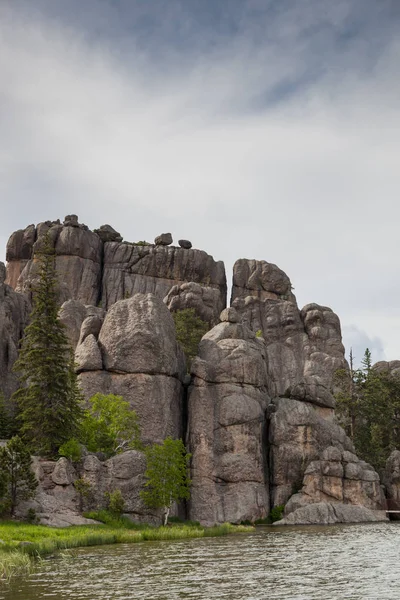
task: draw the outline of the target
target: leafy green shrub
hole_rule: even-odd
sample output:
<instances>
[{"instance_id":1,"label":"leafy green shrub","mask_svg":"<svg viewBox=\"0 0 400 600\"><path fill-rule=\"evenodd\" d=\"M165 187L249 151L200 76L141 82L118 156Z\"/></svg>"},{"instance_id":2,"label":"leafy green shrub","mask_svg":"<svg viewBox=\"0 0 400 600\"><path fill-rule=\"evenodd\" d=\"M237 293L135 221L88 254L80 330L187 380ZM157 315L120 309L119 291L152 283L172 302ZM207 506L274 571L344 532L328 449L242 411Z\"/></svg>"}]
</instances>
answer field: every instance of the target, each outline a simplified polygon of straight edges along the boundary
<instances>
[{"instance_id":1,"label":"leafy green shrub","mask_svg":"<svg viewBox=\"0 0 400 600\"><path fill-rule=\"evenodd\" d=\"M140 429L136 412L132 410L128 402L121 396L111 394L105 395L97 392L89 401L91 407L85 411L81 426L81 441L90 452L102 452L108 457L121 452L127 449L141 449L142 445L140 439Z\"/></svg>"},{"instance_id":2,"label":"leafy green shrub","mask_svg":"<svg viewBox=\"0 0 400 600\"><path fill-rule=\"evenodd\" d=\"M77 479L73 484L79 496L80 511L82 512L85 504L89 503L92 496L92 492L91 485L89 481L82 476L81 478Z\"/></svg>"},{"instance_id":3,"label":"leafy green shrub","mask_svg":"<svg viewBox=\"0 0 400 600\"><path fill-rule=\"evenodd\" d=\"M187 453L183 442L179 439L175 440L168 436L161 444L154 444L145 449L147 468L145 474L146 480L145 489L141 491L140 495L146 506L150 508L162 508L164 513L163 518L163 524L167 526L170 509L173 503L190 497L190 486L191 482L188 476L188 465L191 455Z\"/></svg>"},{"instance_id":4,"label":"leafy green shrub","mask_svg":"<svg viewBox=\"0 0 400 600\"><path fill-rule=\"evenodd\" d=\"M190 369L191 362L198 352L198 346L203 336L210 330L210 325L197 316L194 308L188 308L173 313L173 316L175 324L177 341L182 345L186 357L188 370Z\"/></svg>"},{"instance_id":5,"label":"leafy green shrub","mask_svg":"<svg viewBox=\"0 0 400 600\"><path fill-rule=\"evenodd\" d=\"M5 446L0 448L0 501L3 513L9 511L12 517L14 514L15 508L19 500L27 500L32 497L38 484L34 473L31 468L31 456L29 451L26 446L18 436L14 436Z\"/></svg>"},{"instance_id":6,"label":"leafy green shrub","mask_svg":"<svg viewBox=\"0 0 400 600\"><path fill-rule=\"evenodd\" d=\"M111 492L106 492L105 495L107 499L107 509L112 515L117 516L122 515L124 509L125 503L124 499L122 495L121 490L117 489Z\"/></svg>"},{"instance_id":7,"label":"leafy green shrub","mask_svg":"<svg viewBox=\"0 0 400 600\"><path fill-rule=\"evenodd\" d=\"M255 335L256 335L257 338L259 338L263 337L263 333L261 329L260 329L258 330L257 330Z\"/></svg>"},{"instance_id":8,"label":"leafy green shrub","mask_svg":"<svg viewBox=\"0 0 400 600\"><path fill-rule=\"evenodd\" d=\"M82 452L80 443L74 438L72 438L60 446L58 453L60 456L65 457L73 462L77 462L81 460Z\"/></svg>"},{"instance_id":9,"label":"leafy green shrub","mask_svg":"<svg viewBox=\"0 0 400 600\"><path fill-rule=\"evenodd\" d=\"M283 513L285 506L283 505L279 505L272 508L269 515L271 522L272 523L273 523L282 519L283 517Z\"/></svg>"}]
</instances>

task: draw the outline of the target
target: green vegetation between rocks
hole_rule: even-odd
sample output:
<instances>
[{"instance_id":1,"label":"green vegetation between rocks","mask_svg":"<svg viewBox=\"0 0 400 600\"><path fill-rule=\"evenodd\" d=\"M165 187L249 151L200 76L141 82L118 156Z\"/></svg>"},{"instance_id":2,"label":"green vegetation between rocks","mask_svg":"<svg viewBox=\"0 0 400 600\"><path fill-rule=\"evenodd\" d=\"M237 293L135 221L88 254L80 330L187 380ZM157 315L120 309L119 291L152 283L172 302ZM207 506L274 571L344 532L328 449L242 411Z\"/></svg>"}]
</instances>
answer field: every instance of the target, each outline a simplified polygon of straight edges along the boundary
<instances>
[{"instance_id":1,"label":"green vegetation between rocks","mask_svg":"<svg viewBox=\"0 0 400 600\"><path fill-rule=\"evenodd\" d=\"M136 524L123 517L118 518L104 510L86 515L100 517L105 520L107 524L76 526L58 529L40 525L29 525L24 523L10 522L0 522L0 580L9 578L17 573L28 572L32 565L32 560L36 557L46 556L59 550L90 546L119 543L135 543L149 541L183 539L190 538L213 537L237 533L247 533L253 531L253 527L237 526L226 523L218 526L207 528L191 523L172 523L167 527L154 527L142 524Z\"/></svg>"},{"instance_id":2,"label":"green vegetation between rocks","mask_svg":"<svg viewBox=\"0 0 400 600\"><path fill-rule=\"evenodd\" d=\"M367 348L359 370L354 368L352 351L350 355L350 371L340 370L336 372L336 411L339 421L353 442L358 456L372 465L377 471L382 471L386 461L392 451L400 446L400 376L379 371L372 367L371 353Z\"/></svg>"},{"instance_id":3,"label":"green vegetation between rocks","mask_svg":"<svg viewBox=\"0 0 400 600\"><path fill-rule=\"evenodd\" d=\"M168 436L162 444L155 444L145 449L147 468L145 474L146 479L145 488L140 495L146 506L150 508L163 508L163 524L167 526L170 509L173 503L190 498L190 480L188 476L188 465L191 455L187 453L183 442L179 439L175 440Z\"/></svg>"},{"instance_id":4,"label":"green vegetation between rocks","mask_svg":"<svg viewBox=\"0 0 400 600\"><path fill-rule=\"evenodd\" d=\"M190 366L192 361L197 354L199 344L202 338L210 329L209 324L197 316L195 309L191 308L187 308L173 313L173 316L175 324L177 341L182 345L186 358L188 371L190 370Z\"/></svg>"}]
</instances>

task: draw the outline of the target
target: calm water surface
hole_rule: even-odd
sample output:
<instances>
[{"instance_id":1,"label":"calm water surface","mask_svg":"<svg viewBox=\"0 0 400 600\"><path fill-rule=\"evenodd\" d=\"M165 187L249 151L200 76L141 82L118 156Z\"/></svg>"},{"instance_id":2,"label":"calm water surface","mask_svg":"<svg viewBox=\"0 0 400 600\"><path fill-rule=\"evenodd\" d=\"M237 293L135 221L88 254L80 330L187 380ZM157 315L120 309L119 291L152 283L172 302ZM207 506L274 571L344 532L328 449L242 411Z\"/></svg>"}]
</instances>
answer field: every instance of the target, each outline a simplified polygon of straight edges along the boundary
<instances>
[{"instance_id":1,"label":"calm water surface","mask_svg":"<svg viewBox=\"0 0 400 600\"><path fill-rule=\"evenodd\" d=\"M194 600L227 599L288 599L303 600L360 599L400 600L400 523L353 526L309 527L298 528L262 528L251 534L184 541L150 542L128 545L106 546L75 551L72 556L44 560L32 575L25 579L16 579L7 587L0 588L0 600L26 600L47 599L60 600L129 599L164 600L187 599Z\"/></svg>"}]
</instances>

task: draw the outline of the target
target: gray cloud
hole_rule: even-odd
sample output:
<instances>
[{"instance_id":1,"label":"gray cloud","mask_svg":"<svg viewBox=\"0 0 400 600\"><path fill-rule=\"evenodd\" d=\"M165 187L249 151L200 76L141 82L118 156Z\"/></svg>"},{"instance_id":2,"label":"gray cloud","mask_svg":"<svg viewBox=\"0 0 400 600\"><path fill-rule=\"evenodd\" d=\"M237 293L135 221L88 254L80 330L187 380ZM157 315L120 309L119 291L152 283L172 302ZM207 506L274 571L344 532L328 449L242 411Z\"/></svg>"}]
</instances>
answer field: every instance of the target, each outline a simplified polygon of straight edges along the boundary
<instances>
[{"instance_id":1,"label":"gray cloud","mask_svg":"<svg viewBox=\"0 0 400 600\"><path fill-rule=\"evenodd\" d=\"M313 301L333 307L345 327L357 327L371 339L381 337L387 359L400 358L398 307L400 283L396 277L399 249L398 236L399 142L398 137L400 80L397 2L351 2L232 2L232 10L208 19L198 3L172 2L164 15L158 2L121 2L117 12L105 1L79 3L49 2L27 3L16 0L0 7L0 145L1 249L12 230L43 220L74 212L92 228L108 221L129 240L152 239L161 231L169 230L224 260L229 272L235 259L243 256L275 262L291 276L300 305Z\"/></svg>"}]
</instances>

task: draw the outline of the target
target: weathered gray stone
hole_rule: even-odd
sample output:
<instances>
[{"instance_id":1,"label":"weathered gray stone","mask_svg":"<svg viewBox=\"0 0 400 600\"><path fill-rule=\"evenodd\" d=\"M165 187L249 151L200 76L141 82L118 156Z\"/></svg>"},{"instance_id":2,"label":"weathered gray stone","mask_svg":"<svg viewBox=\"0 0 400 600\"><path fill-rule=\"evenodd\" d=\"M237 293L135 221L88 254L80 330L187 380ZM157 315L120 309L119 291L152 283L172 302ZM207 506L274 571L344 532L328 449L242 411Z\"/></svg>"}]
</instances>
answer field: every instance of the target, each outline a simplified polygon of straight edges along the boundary
<instances>
[{"instance_id":1,"label":"weathered gray stone","mask_svg":"<svg viewBox=\"0 0 400 600\"><path fill-rule=\"evenodd\" d=\"M154 242L156 246L167 246L171 244L172 244L173 240L171 233L165 233L161 234L155 238Z\"/></svg>"},{"instance_id":2,"label":"weathered gray stone","mask_svg":"<svg viewBox=\"0 0 400 600\"><path fill-rule=\"evenodd\" d=\"M172 316L165 305L156 296L149 294L136 294L131 298L117 302L111 307L106 316L99 337L99 342L102 349L105 370L122 373L136 373L163 374L176 377L182 374L181 354L175 336L175 326Z\"/></svg>"},{"instance_id":3,"label":"weathered gray stone","mask_svg":"<svg viewBox=\"0 0 400 600\"><path fill-rule=\"evenodd\" d=\"M27 298L13 291L12 288L4 283L0 282L0 392L3 392L6 398L9 398L14 391L18 388L18 380L17 375L13 370L14 363L18 356L19 342L21 338L25 327L28 323L28 319L30 310L30 305ZM4 275L4 264L0 263L1 280Z\"/></svg>"},{"instance_id":4,"label":"weathered gray stone","mask_svg":"<svg viewBox=\"0 0 400 600\"><path fill-rule=\"evenodd\" d=\"M77 347L75 351L75 360L77 372L86 371L94 371L101 370L103 366L102 355L96 339L93 334L89 334Z\"/></svg>"},{"instance_id":5,"label":"weathered gray stone","mask_svg":"<svg viewBox=\"0 0 400 600\"><path fill-rule=\"evenodd\" d=\"M77 477L75 470L70 462L65 457L61 457L56 463L53 471L51 477L52 480L55 484L65 486L69 485L75 481Z\"/></svg>"},{"instance_id":6,"label":"weathered gray stone","mask_svg":"<svg viewBox=\"0 0 400 600\"><path fill-rule=\"evenodd\" d=\"M104 370L102 371L88 371L80 373L78 378L84 394L85 398L90 398L96 393L121 395L138 414L142 439L145 444L160 443L168 436L175 438L182 437L182 416L183 386L177 378L165 375L135 373L137 374L121 373L112 373Z\"/></svg>"},{"instance_id":7,"label":"weathered gray stone","mask_svg":"<svg viewBox=\"0 0 400 600\"><path fill-rule=\"evenodd\" d=\"M163 300L174 286L192 282L216 289L219 293L218 305L222 310L226 304L226 283L224 263L214 261L213 257L202 251L193 249L187 250L178 247L149 245L145 246L113 242L109 242L104 245L104 262L102 292L102 306L107 309L116 301L132 296L136 293L153 293Z\"/></svg>"},{"instance_id":8,"label":"weathered gray stone","mask_svg":"<svg viewBox=\"0 0 400 600\"><path fill-rule=\"evenodd\" d=\"M286 274L274 264L263 261L240 259L235 262L233 272L233 278L232 301L236 298L243 298L250 296L260 299L288 300L295 303L296 299L292 292L292 288L290 280Z\"/></svg>"},{"instance_id":9,"label":"weathered gray stone","mask_svg":"<svg viewBox=\"0 0 400 600\"><path fill-rule=\"evenodd\" d=\"M107 224L100 226L100 228L94 230L94 233L97 233L103 243L116 241L117 242L122 242L123 239L119 232L117 232L114 228Z\"/></svg>"},{"instance_id":10,"label":"weathered gray stone","mask_svg":"<svg viewBox=\"0 0 400 600\"><path fill-rule=\"evenodd\" d=\"M181 248L188 249L192 248L192 243L188 240L179 240L178 243Z\"/></svg>"},{"instance_id":11,"label":"weathered gray stone","mask_svg":"<svg viewBox=\"0 0 400 600\"><path fill-rule=\"evenodd\" d=\"M179 285L174 285L163 300L171 312L175 312L187 309L194 309L197 316L212 326L218 323L219 319L219 315L222 309L225 305L225 299L222 295L220 290L214 287L206 286L194 282L190 282Z\"/></svg>"},{"instance_id":12,"label":"weathered gray stone","mask_svg":"<svg viewBox=\"0 0 400 600\"><path fill-rule=\"evenodd\" d=\"M235 308L231 307L228 307L221 312L220 317L220 321L222 322L237 323L241 320L239 315Z\"/></svg>"},{"instance_id":13,"label":"weathered gray stone","mask_svg":"<svg viewBox=\"0 0 400 600\"><path fill-rule=\"evenodd\" d=\"M339 456L332 447L342 450L354 451L354 447L342 428L336 423L332 409L319 407L309 403L286 398L278 398L273 400L275 411L271 413L269 426L271 498L273 506L285 504L293 493L301 489L305 472L311 461L318 461L326 450L325 456Z\"/></svg>"},{"instance_id":14,"label":"weathered gray stone","mask_svg":"<svg viewBox=\"0 0 400 600\"><path fill-rule=\"evenodd\" d=\"M59 311L59 318L65 327L66 334L73 350L75 350L79 340L81 327L86 317L86 306L77 300L68 300L63 303Z\"/></svg>"},{"instance_id":15,"label":"weathered gray stone","mask_svg":"<svg viewBox=\"0 0 400 600\"><path fill-rule=\"evenodd\" d=\"M7 281L17 291L31 294L32 284L38 276L38 262L35 258L35 254L42 248L45 233L49 233L49 238L56 251L56 268L60 286L60 296L62 300L73 299L81 300L84 304L97 304L101 285L102 242L97 235L78 223L76 215L69 215L65 221L65 225L61 225L59 221L53 222L49 221L39 224L35 230L32 225L22 232L17 232L9 238L7 254L8 258L7 273Z\"/></svg>"},{"instance_id":16,"label":"weathered gray stone","mask_svg":"<svg viewBox=\"0 0 400 600\"><path fill-rule=\"evenodd\" d=\"M301 507L291 513L283 519L274 523L275 526L286 525L328 525L338 523L353 523L376 522L387 521L386 512L381 510L373 510L369 509L364 506L360 506L338 503L321 502Z\"/></svg>"},{"instance_id":17,"label":"weathered gray stone","mask_svg":"<svg viewBox=\"0 0 400 600\"><path fill-rule=\"evenodd\" d=\"M265 411L269 401L266 391L266 371L264 345L251 331L238 324L225 322L218 325L204 336L199 346L199 356L192 363L194 383L189 396L188 444L192 457L192 487L189 511L190 518L206 524L220 523L226 521L233 522L267 516L269 510L268 479L268 467L265 456L266 430Z\"/></svg>"}]
</instances>

